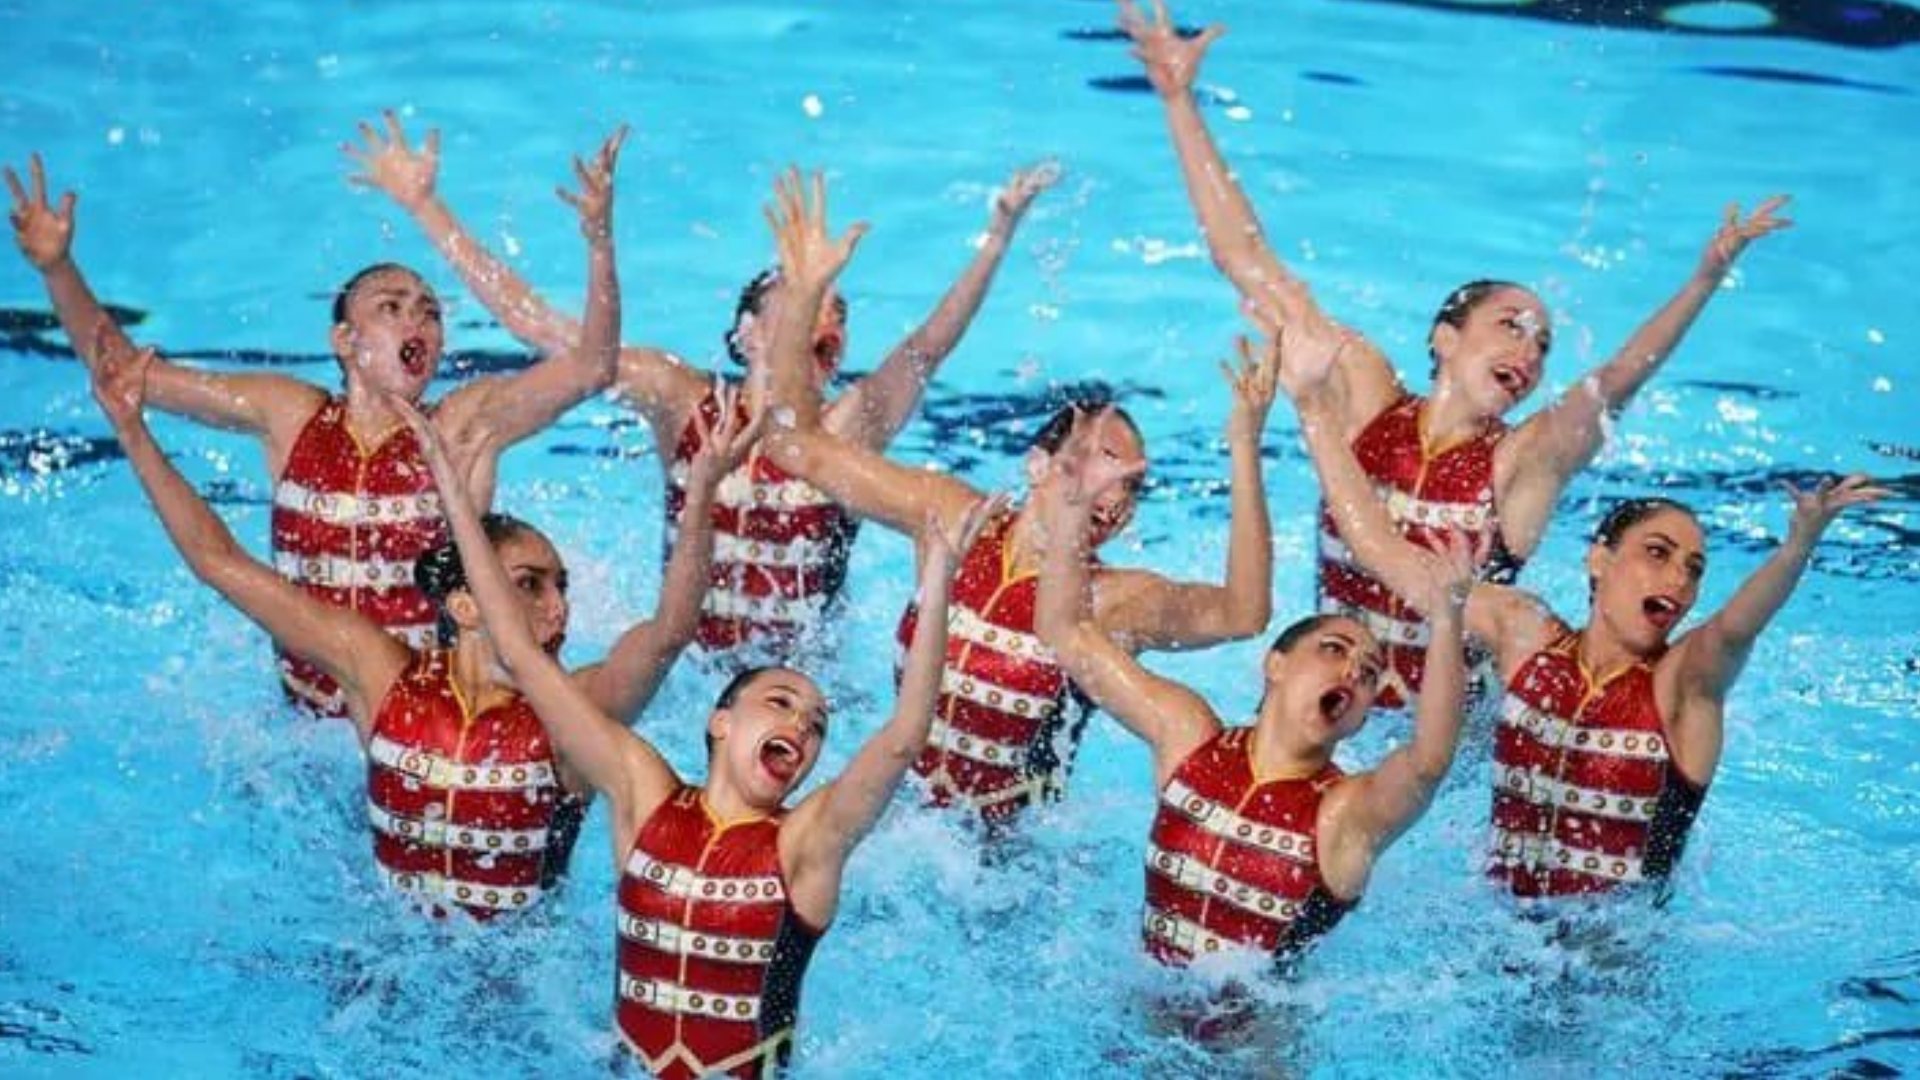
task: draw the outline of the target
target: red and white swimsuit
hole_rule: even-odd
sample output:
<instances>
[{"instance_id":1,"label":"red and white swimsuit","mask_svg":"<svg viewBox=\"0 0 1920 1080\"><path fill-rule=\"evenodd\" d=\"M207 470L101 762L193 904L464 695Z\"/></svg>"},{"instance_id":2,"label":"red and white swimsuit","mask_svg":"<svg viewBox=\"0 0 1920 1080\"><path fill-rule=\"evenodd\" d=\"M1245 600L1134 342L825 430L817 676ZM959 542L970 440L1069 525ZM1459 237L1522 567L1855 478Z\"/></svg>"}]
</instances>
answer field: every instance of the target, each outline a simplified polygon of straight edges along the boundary
<instances>
[{"instance_id":1,"label":"red and white swimsuit","mask_svg":"<svg viewBox=\"0 0 1920 1080\"><path fill-rule=\"evenodd\" d=\"M347 427L344 402L334 397L320 407L301 430L274 490L271 528L274 569L325 603L363 613L417 651L435 646L434 604L414 584L414 560L447 540L448 532L431 473L412 431L400 424L375 447L363 447ZM281 650L278 660L288 696L325 715L345 715L345 704L338 687L315 664Z\"/></svg>"},{"instance_id":2,"label":"red and white swimsuit","mask_svg":"<svg viewBox=\"0 0 1920 1080\"><path fill-rule=\"evenodd\" d=\"M1642 662L1597 681L1576 656L1577 637L1570 633L1526 661L1509 682L1495 737L1490 875L1517 896L1534 897L1603 892L1634 883L1665 880L1678 860L1688 831L1706 793L1674 768L1654 693L1652 667Z\"/></svg>"},{"instance_id":3,"label":"red and white swimsuit","mask_svg":"<svg viewBox=\"0 0 1920 1080\"><path fill-rule=\"evenodd\" d=\"M1005 821L1038 799L1061 796L1091 708L1033 629L1038 576L1012 573L1011 532L1018 514L1009 510L987 525L963 558L954 579L949 610L946 661L929 740L913 767L927 782L934 805L969 805L988 820ZM919 612L911 605L899 623L896 638L903 658L912 641Z\"/></svg>"},{"instance_id":4,"label":"red and white swimsuit","mask_svg":"<svg viewBox=\"0 0 1920 1080\"><path fill-rule=\"evenodd\" d=\"M656 1077L673 1080L718 1074L746 1078L770 1073L790 1052L802 977L821 932L808 926L792 908L779 859L780 818L759 818L722 825L713 818L698 787L683 786L640 827L631 847L618 888L616 959L616 1022L621 1039Z\"/></svg>"},{"instance_id":5,"label":"red and white swimsuit","mask_svg":"<svg viewBox=\"0 0 1920 1080\"><path fill-rule=\"evenodd\" d=\"M724 650L747 644L787 645L821 620L845 580L847 557L859 523L822 492L780 468L756 447L745 461L719 483L713 509L714 545L709 582L695 639L707 650ZM675 447L668 476L667 535L670 547L686 501L685 485L690 463L702 445L699 427L691 417ZM718 398L709 390L698 409L710 427L718 420Z\"/></svg>"},{"instance_id":6,"label":"red and white swimsuit","mask_svg":"<svg viewBox=\"0 0 1920 1080\"><path fill-rule=\"evenodd\" d=\"M1243 727L1224 729L1186 758L1162 790L1146 853L1146 903L1143 928L1146 950L1163 963L1177 967L1226 948L1245 948L1287 959L1332 927L1359 901L1340 901L1326 889L1318 864L1317 817L1323 795L1345 775L1331 763L1311 777L1262 781L1255 773L1251 755L1252 729Z\"/></svg>"},{"instance_id":7,"label":"red and white swimsuit","mask_svg":"<svg viewBox=\"0 0 1920 1080\"><path fill-rule=\"evenodd\" d=\"M376 863L390 884L435 906L450 905L482 919L531 906L564 869L586 804L561 789L547 733L529 703L519 694L476 715L453 682L449 651L418 653L379 704L368 743L368 811Z\"/></svg>"},{"instance_id":8,"label":"red and white swimsuit","mask_svg":"<svg viewBox=\"0 0 1920 1080\"><path fill-rule=\"evenodd\" d=\"M1522 562L1507 552L1501 538L1494 486L1494 452L1508 428L1492 420L1476 436L1437 451L1428 451L1418 423L1423 399L1408 395L1370 421L1352 444L1355 455L1404 538L1424 546L1436 546L1436 533L1451 531L1463 534L1476 544L1489 539L1492 554L1481 570L1481 580L1508 582L1517 574ZM1323 506L1319 561L1320 610L1350 616L1368 627L1386 650L1389 665L1375 704L1388 709L1411 705L1422 684L1428 629L1424 618L1360 565L1343 542L1331 513Z\"/></svg>"}]
</instances>

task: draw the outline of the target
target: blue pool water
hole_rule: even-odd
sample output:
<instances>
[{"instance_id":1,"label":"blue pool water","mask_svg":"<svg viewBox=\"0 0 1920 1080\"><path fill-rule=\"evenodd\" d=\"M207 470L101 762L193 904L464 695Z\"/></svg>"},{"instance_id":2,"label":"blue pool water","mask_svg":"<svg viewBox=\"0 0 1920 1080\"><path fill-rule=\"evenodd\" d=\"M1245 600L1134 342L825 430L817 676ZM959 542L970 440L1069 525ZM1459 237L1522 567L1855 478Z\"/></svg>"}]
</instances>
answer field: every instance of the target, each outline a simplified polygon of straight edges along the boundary
<instances>
[{"instance_id":1,"label":"blue pool water","mask_svg":"<svg viewBox=\"0 0 1920 1080\"><path fill-rule=\"evenodd\" d=\"M1920 1069L1920 647L1915 467L1868 444L1918 444L1912 253L1920 244L1920 52L1721 34L1666 34L1368 2L1277 5L1218 1L1177 14L1232 25L1206 71L1212 122L1285 253L1336 313L1376 337L1417 380L1427 317L1448 287L1478 275L1533 282L1559 319L1550 383L1599 361L1685 276L1725 202L1792 191L1797 228L1757 246L1670 368L1626 415L1599 465L1575 484L1525 582L1579 617L1583 540L1600 498L1657 487L1702 506L1713 535L1706 611L1761 559L1785 521L1774 481L1862 468L1900 479L1903 498L1841 522L1730 700L1728 751L1665 913L1594 911L1575 946L1501 909L1476 873L1487 798L1479 753L1378 871L1365 902L1271 1005L1274 1031L1239 1055L1212 1060L1157 1022L1153 1003L1181 987L1139 957L1140 853L1153 800L1146 754L1105 720L1092 726L1070 802L1044 815L1010 865L986 869L942 820L902 807L855 857L839 923L818 952L806 990L796 1070L801 1076L994 1075L1887 1075ZM628 338L715 362L735 289L771 252L758 206L788 161L831 170L836 218L875 224L848 276L854 366L865 367L917 320L966 260L992 187L1018 162L1056 155L1069 174L1034 210L983 313L898 448L991 487L1015 481L1017 448L1060 384L1107 380L1148 428L1155 481L1141 518L1110 558L1213 577L1224 562L1224 391L1214 364L1239 326L1232 296L1199 247L1158 111L1099 3L557 5L50 4L0 0L10 75L0 86L0 159L45 152L56 183L81 189L79 257L103 298L146 312L138 337L228 368L267 363L326 384L325 299L354 268L386 258L421 266L453 304L451 347L481 366L515 350L399 214L346 188L336 145L386 105L446 133L442 186L456 209L552 297L578 303L583 261L575 227L550 190L614 122L633 123L616 209ZM180 570L93 408L80 371L24 313L45 308L37 278L10 252L0 258L0 435L0 753L0 1075L585 1075L609 1053L612 879L605 817L591 818L571 886L538 916L506 929L423 924L374 885L351 735L280 711L264 638ZM499 502L548 529L575 572L574 660L590 659L655 598L661 486L640 430L597 402L508 457ZM908 590L908 545L868 529L855 552L842 656L823 674L843 718L823 774L884 714L892 624ZM249 442L163 419L159 435L249 545L265 546L267 480ZM1284 404L1269 437L1280 619L1310 603L1311 478ZM712 677L683 666L642 723L675 763L696 775ZM1260 642L1151 662L1204 690L1229 717L1252 708ZM1378 720L1345 759L1371 763L1397 732Z\"/></svg>"}]
</instances>

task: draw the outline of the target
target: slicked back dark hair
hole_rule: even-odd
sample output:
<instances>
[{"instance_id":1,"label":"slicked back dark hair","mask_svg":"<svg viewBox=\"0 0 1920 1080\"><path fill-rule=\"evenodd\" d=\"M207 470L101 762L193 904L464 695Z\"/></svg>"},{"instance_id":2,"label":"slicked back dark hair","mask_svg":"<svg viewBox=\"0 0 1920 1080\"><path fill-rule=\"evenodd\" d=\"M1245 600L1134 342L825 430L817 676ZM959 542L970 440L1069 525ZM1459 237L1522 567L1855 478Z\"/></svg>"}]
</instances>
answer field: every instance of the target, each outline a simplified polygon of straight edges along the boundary
<instances>
[{"instance_id":1,"label":"slicked back dark hair","mask_svg":"<svg viewBox=\"0 0 1920 1080\"><path fill-rule=\"evenodd\" d=\"M749 315L757 317L763 308L766 295L780 280L778 267L763 270L752 278L743 288L737 300L732 324L723 337L729 358L743 367L749 364L741 339L744 319ZM848 304L844 297L836 293L831 300L838 319L844 324L848 313Z\"/></svg>"},{"instance_id":2,"label":"slicked back dark hair","mask_svg":"<svg viewBox=\"0 0 1920 1080\"><path fill-rule=\"evenodd\" d=\"M1329 623L1342 619L1347 617L1336 613L1317 613L1299 619L1286 627L1276 638L1270 646L1269 653L1289 654L1301 640Z\"/></svg>"},{"instance_id":3,"label":"slicked back dark hair","mask_svg":"<svg viewBox=\"0 0 1920 1080\"><path fill-rule=\"evenodd\" d=\"M414 566L414 584L433 601L436 609L436 636L441 647L450 647L456 642L458 627L446 609L446 599L454 592L468 587L468 580L456 545L450 540L420 555ZM527 522L504 513L487 513L482 516L481 523L487 539L495 548L518 535L542 535Z\"/></svg>"},{"instance_id":4,"label":"slicked back dark hair","mask_svg":"<svg viewBox=\"0 0 1920 1080\"><path fill-rule=\"evenodd\" d=\"M1691 507L1679 501L1664 497L1653 496L1623 499L1613 505L1596 528L1592 541L1615 549L1626 532L1635 525L1665 510L1677 511L1696 521L1698 517Z\"/></svg>"},{"instance_id":5,"label":"slicked back dark hair","mask_svg":"<svg viewBox=\"0 0 1920 1080\"><path fill-rule=\"evenodd\" d=\"M1050 455L1058 451L1071 432L1076 411L1089 416L1110 406L1113 413L1144 447L1146 439L1137 423L1125 409L1113 403L1111 399L1094 394L1071 399L1047 420L1031 441L1029 448L1041 450Z\"/></svg>"},{"instance_id":6,"label":"slicked back dark hair","mask_svg":"<svg viewBox=\"0 0 1920 1080\"><path fill-rule=\"evenodd\" d=\"M415 272L410 268L401 264L390 262L382 262L369 265L356 272L341 286L334 298L332 305L332 324L340 324L347 321L348 307L353 292L369 277L387 271L401 271L411 275Z\"/></svg>"}]
</instances>

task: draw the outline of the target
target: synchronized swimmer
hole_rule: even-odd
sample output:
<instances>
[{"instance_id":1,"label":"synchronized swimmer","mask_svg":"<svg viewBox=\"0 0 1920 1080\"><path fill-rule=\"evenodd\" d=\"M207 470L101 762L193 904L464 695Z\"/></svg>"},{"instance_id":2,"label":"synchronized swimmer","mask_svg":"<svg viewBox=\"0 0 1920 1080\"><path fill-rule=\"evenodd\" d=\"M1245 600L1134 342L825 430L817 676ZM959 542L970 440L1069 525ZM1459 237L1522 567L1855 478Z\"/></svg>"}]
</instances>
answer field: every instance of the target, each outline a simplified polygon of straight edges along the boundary
<instances>
[{"instance_id":1,"label":"synchronized swimmer","mask_svg":"<svg viewBox=\"0 0 1920 1080\"><path fill-rule=\"evenodd\" d=\"M1065 793L1090 715L1100 708L1149 746L1158 805L1144 843L1143 951L1175 969L1215 956L1252 957L1285 978L1362 898L1377 861L1423 814L1462 743L1471 653L1483 650L1498 678L1486 875L1525 910L1551 912L1569 896L1664 897L1722 756L1725 702L1757 639L1790 598L1824 532L1843 510L1890 495L1863 475L1794 490L1787 537L1718 610L1681 634L1707 571L1706 534L1692 508L1660 496L1624 499L1606 513L1585 555L1588 617L1577 625L1514 584L1571 480L1601 450L1606 424L1666 362L1748 245L1785 227L1779 196L1746 215L1731 207L1682 286L1611 356L1548 406L1509 428L1504 418L1540 385L1553 334L1544 303L1521 284L1477 279L1449 293L1428 330L1432 390L1413 394L1379 348L1335 321L1270 246L1193 100L1194 77L1221 27L1182 37L1160 0L1149 15L1121 0L1121 24L1164 107L1181 172L1212 256L1259 333L1226 365L1231 523L1220 579L1192 583L1098 557L1132 520L1148 463L1145 435L1115 403L1077 400L1048 418L1027 449L1018 498L885 456L978 311L1028 206L1058 178L1053 165L1017 170L994 198L983 244L924 321L830 403L822 397L847 353L846 305L834 285L866 229L829 230L824 179L782 174L765 211L779 261L746 284L724 340L742 378L701 375L660 347L626 344L611 228L622 127L573 168L589 290L577 321L546 303L462 225L438 194L439 132L413 144L392 112L345 146L356 184L380 190L407 212L484 306L541 358L519 373L476 380L426 405L445 343L439 299L416 272L382 262L352 276L334 298L329 342L343 372L339 392L276 375L210 373L172 364L118 329L73 260L76 196L51 197L41 158L5 173L17 246L38 273L147 499L185 565L273 638L289 696L352 725L366 758L366 814L376 873L424 915L502 925L561 884L589 798L607 798L617 887L613 1026L626 1051L660 1077L766 1076L790 1057L807 961L834 920L847 861L907 781L988 855ZM526 521L490 511L500 453L607 390L647 424L663 467L668 550L656 607L594 664L568 672L557 661L569 618L567 569L550 541ZM1199 649L1268 632L1274 571L1261 445L1270 408L1283 392L1295 409L1320 485L1318 611L1290 620L1263 655L1256 715L1235 727L1194 690L1146 670L1142 652ZM894 709L836 776L801 794L829 732L828 702L812 675L843 638L879 643L885 627L833 623L855 531L866 520L914 539L918 576L891 639L898 650ZM249 556L146 428L146 406L260 438L273 484L271 565ZM705 781L687 782L634 724L687 650L729 679L705 715ZM1343 771L1333 755L1377 707L1408 710L1410 737L1367 770Z\"/></svg>"}]
</instances>

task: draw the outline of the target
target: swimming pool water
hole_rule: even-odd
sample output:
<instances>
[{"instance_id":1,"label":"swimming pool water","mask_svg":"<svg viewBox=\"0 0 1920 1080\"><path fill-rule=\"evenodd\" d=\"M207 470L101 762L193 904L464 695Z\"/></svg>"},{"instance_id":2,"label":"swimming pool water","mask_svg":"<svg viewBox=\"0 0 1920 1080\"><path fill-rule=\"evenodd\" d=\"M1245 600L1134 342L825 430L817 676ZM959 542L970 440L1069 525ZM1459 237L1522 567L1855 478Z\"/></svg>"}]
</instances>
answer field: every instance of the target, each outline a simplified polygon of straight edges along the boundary
<instances>
[{"instance_id":1,"label":"swimming pool water","mask_svg":"<svg viewBox=\"0 0 1920 1080\"><path fill-rule=\"evenodd\" d=\"M1590 912L1572 944L1499 905L1476 873L1486 810L1485 754L1469 750L1428 817L1381 862L1365 901L1270 1005L1273 1029L1248 1050L1210 1059L1153 1015L1182 986L1139 956L1140 856L1153 800L1147 755L1107 720L1092 724L1069 802L1045 814L1006 865L985 868L948 823L902 804L852 862L840 921L816 955L803 999L800 1076L1313 1074L1883 1075L1920 1068L1920 679L1914 465L1868 444L1913 444L1920 318L1909 296L1920 144L1914 47L1865 52L1802 40L1647 33L1392 5L1212 3L1178 8L1182 21L1232 26L1208 63L1209 118L1283 252L1338 315L1371 333L1418 383L1426 319L1448 287L1477 276L1535 284L1558 316L1550 387L1599 361L1684 278L1725 202L1792 191L1795 230L1760 243L1566 503L1524 582L1580 617L1580 556L1600 498L1657 487L1705 509L1714 560L1700 608L1710 612L1763 556L1785 522L1775 481L1861 468L1898 479L1903 498L1841 522L1729 701L1728 751L1665 912ZM1068 177L1036 205L981 316L896 449L991 487L1016 481L1017 449L1062 384L1108 381L1148 429L1151 497L1109 559L1215 578L1224 562L1226 396L1214 364L1241 325L1193 227L1161 119L1099 2L1043 4L190 5L0 3L13 73L0 88L0 158L44 151L55 183L81 190L78 256L103 298L147 313L135 336L224 367L268 364L328 384L324 306L340 279L380 258L412 263L442 285L456 359L484 367L517 353L399 213L346 187L337 144L384 106L445 132L442 188L457 211L551 297L578 304L584 264L573 221L550 191L615 122L633 123L615 209L628 339L715 363L735 290L771 252L758 206L787 162L830 169L835 219L875 225L843 283L852 304L850 364L865 368L922 316L966 260L993 187L1019 162L1056 155ZM289 718L272 685L267 641L180 570L56 336L38 329L39 280L10 252L0 264L0 677L10 701L0 720L0 1073L8 1075L583 1075L608 1057L613 882L605 817L596 811L558 902L505 930L424 924L376 886L367 854L358 753L347 730ZM661 486L642 431L597 402L507 457L498 503L547 528L575 573L574 662L592 659L655 598ZM893 625L909 587L908 545L869 528L855 550L840 660L823 673L842 719L823 776L885 712ZM1276 620L1310 604L1313 483L1284 404L1270 423L1268 478L1276 531ZM255 551L265 548L267 482L247 441L161 419L159 437ZM641 724L684 772L700 773L699 727L716 679L683 664ZM1253 707L1259 641L1149 663L1202 689L1228 717ZM1375 761L1399 729L1377 719L1344 760Z\"/></svg>"}]
</instances>

